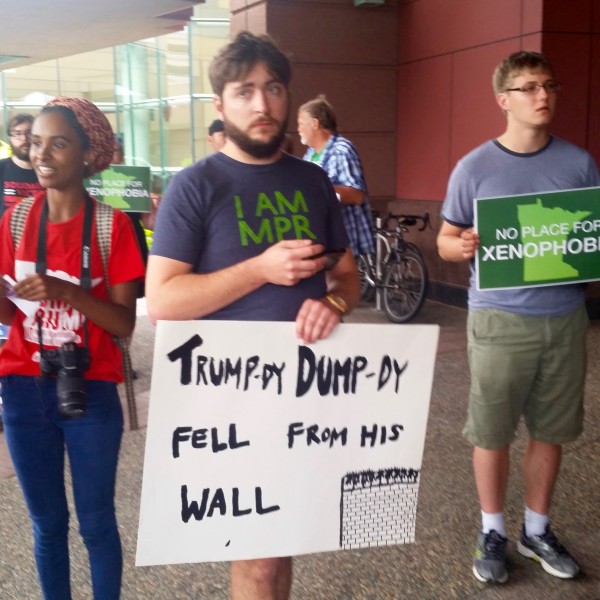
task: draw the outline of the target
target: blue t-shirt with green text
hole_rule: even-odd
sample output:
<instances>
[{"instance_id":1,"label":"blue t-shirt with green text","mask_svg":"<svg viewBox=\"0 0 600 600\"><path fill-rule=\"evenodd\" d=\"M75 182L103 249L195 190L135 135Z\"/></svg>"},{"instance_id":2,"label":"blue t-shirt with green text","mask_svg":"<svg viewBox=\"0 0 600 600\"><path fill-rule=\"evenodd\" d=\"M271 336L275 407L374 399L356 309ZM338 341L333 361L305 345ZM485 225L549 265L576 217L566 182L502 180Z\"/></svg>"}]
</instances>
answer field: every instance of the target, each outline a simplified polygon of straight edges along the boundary
<instances>
[{"instance_id":1,"label":"blue t-shirt with green text","mask_svg":"<svg viewBox=\"0 0 600 600\"><path fill-rule=\"evenodd\" d=\"M232 159L221 153L216 153L178 173L170 183L159 207L151 254L191 264L195 273L208 273L223 269L260 254L270 246L284 239L308 239L324 245L327 250L345 249L349 244L337 198L326 173L319 167L286 154L274 163L265 165L246 164ZM325 273L321 272L292 286L265 285L206 318L213 319L282 321L294 320L303 301L308 298L320 298L326 294Z\"/></svg>"}]
</instances>

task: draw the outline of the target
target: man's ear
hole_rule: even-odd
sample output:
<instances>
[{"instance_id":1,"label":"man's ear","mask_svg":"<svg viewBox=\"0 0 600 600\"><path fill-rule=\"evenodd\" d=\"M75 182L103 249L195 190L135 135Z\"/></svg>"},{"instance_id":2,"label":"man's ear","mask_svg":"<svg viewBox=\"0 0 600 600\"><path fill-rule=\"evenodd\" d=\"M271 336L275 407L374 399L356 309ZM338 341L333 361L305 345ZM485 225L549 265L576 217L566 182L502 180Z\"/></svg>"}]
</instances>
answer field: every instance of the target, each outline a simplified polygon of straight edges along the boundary
<instances>
[{"instance_id":1,"label":"man's ear","mask_svg":"<svg viewBox=\"0 0 600 600\"><path fill-rule=\"evenodd\" d=\"M213 105L218 114L222 121L223 115L223 107L222 98L218 96L214 95L216 96L213 96Z\"/></svg>"},{"instance_id":2,"label":"man's ear","mask_svg":"<svg viewBox=\"0 0 600 600\"><path fill-rule=\"evenodd\" d=\"M506 92L501 92L496 95L496 101L501 110L506 114L508 110L508 96Z\"/></svg>"}]
</instances>

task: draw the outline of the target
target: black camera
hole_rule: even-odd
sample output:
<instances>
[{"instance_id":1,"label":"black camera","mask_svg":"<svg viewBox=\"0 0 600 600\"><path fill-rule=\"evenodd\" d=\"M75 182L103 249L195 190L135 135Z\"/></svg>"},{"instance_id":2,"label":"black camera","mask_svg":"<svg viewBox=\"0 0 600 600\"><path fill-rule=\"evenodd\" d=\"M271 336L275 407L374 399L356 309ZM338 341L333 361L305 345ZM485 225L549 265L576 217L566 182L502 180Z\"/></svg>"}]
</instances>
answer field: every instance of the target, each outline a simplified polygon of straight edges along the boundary
<instances>
[{"instance_id":1,"label":"black camera","mask_svg":"<svg viewBox=\"0 0 600 600\"><path fill-rule=\"evenodd\" d=\"M66 419L75 419L81 417L85 411L85 382L83 374L90 366L90 356L87 347L78 347L72 341L64 344L57 350L43 350L40 354L40 367L43 380L55 374L57 379L57 392L59 413Z\"/></svg>"}]
</instances>

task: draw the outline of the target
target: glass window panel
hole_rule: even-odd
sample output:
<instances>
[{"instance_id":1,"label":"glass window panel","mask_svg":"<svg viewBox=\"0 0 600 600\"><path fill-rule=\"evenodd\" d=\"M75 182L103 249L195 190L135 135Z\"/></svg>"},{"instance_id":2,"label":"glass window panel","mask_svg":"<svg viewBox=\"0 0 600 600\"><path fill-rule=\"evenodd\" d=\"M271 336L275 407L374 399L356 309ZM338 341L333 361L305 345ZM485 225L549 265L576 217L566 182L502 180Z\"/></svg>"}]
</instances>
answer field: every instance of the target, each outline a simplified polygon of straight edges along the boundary
<instances>
[{"instance_id":1,"label":"glass window panel","mask_svg":"<svg viewBox=\"0 0 600 600\"><path fill-rule=\"evenodd\" d=\"M162 92L164 97L177 97L190 95L190 50L188 42L187 26L183 31L165 36L161 39L160 65L163 77L162 81L164 86Z\"/></svg>"},{"instance_id":2,"label":"glass window panel","mask_svg":"<svg viewBox=\"0 0 600 600\"><path fill-rule=\"evenodd\" d=\"M153 171L166 180L173 172L209 154L212 150L206 140L208 126L216 116L212 103L212 92L208 78L208 66L214 55L229 39L230 0L207 0L194 8L193 20L181 31L116 47L95 51L0 72L0 139L7 139L6 125L10 117L19 112L35 113L51 98L58 95L87 97L105 112L115 132L123 134L127 164L152 165Z\"/></svg>"},{"instance_id":3,"label":"glass window panel","mask_svg":"<svg viewBox=\"0 0 600 600\"><path fill-rule=\"evenodd\" d=\"M60 95L83 97L97 103L114 102L114 61L112 48L109 48L58 59L58 72L60 79Z\"/></svg>"},{"instance_id":4,"label":"glass window panel","mask_svg":"<svg viewBox=\"0 0 600 600\"><path fill-rule=\"evenodd\" d=\"M191 36L192 84L192 89L197 93L202 92L211 94L212 90L208 75L208 70L211 60L222 46L228 41L229 31L229 22L206 22L196 21L191 23Z\"/></svg>"},{"instance_id":5,"label":"glass window panel","mask_svg":"<svg viewBox=\"0 0 600 600\"><path fill-rule=\"evenodd\" d=\"M59 93L59 80L56 60L36 64L8 70L2 72L3 86L3 101L22 108L40 108L46 101Z\"/></svg>"},{"instance_id":6,"label":"glass window panel","mask_svg":"<svg viewBox=\"0 0 600 600\"><path fill-rule=\"evenodd\" d=\"M181 168L192 164L198 157L193 156L192 147L192 129L190 126L190 98L188 97L185 102L179 102L169 106L165 114L169 117L165 120L164 127L166 163L172 167Z\"/></svg>"},{"instance_id":7,"label":"glass window panel","mask_svg":"<svg viewBox=\"0 0 600 600\"><path fill-rule=\"evenodd\" d=\"M200 5L195 5L193 9L194 18L201 19L211 19L215 18L226 19L230 19L230 0L205 0L205 2Z\"/></svg>"},{"instance_id":8,"label":"glass window panel","mask_svg":"<svg viewBox=\"0 0 600 600\"><path fill-rule=\"evenodd\" d=\"M203 99L194 99L194 120L196 124L196 129L194 139L194 144L196 161L210 154L214 151L207 140L208 136L208 127L217 116L211 100Z\"/></svg>"}]
</instances>

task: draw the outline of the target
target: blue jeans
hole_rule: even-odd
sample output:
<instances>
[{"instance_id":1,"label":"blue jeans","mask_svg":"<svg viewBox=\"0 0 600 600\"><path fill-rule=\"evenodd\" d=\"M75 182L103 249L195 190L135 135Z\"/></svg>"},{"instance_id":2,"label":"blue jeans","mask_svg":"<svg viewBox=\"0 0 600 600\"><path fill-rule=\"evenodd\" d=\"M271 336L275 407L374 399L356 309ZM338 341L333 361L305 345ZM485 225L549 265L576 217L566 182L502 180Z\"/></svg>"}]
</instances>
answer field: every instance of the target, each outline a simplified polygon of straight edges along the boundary
<instances>
[{"instance_id":1,"label":"blue jeans","mask_svg":"<svg viewBox=\"0 0 600 600\"><path fill-rule=\"evenodd\" d=\"M122 553L115 513L114 498L117 463L123 428L123 415L115 382L86 381L86 412L80 419L66 420L57 411L56 380L41 381L38 377L10 375L2 378L3 417L7 444L33 525L35 558L44 600L71 600L68 543L68 527L69 517L64 480L65 446L69 456L75 504L81 534L89 555L94 600L114 600L120 597Z\"/></svg>"}]
</instances>

